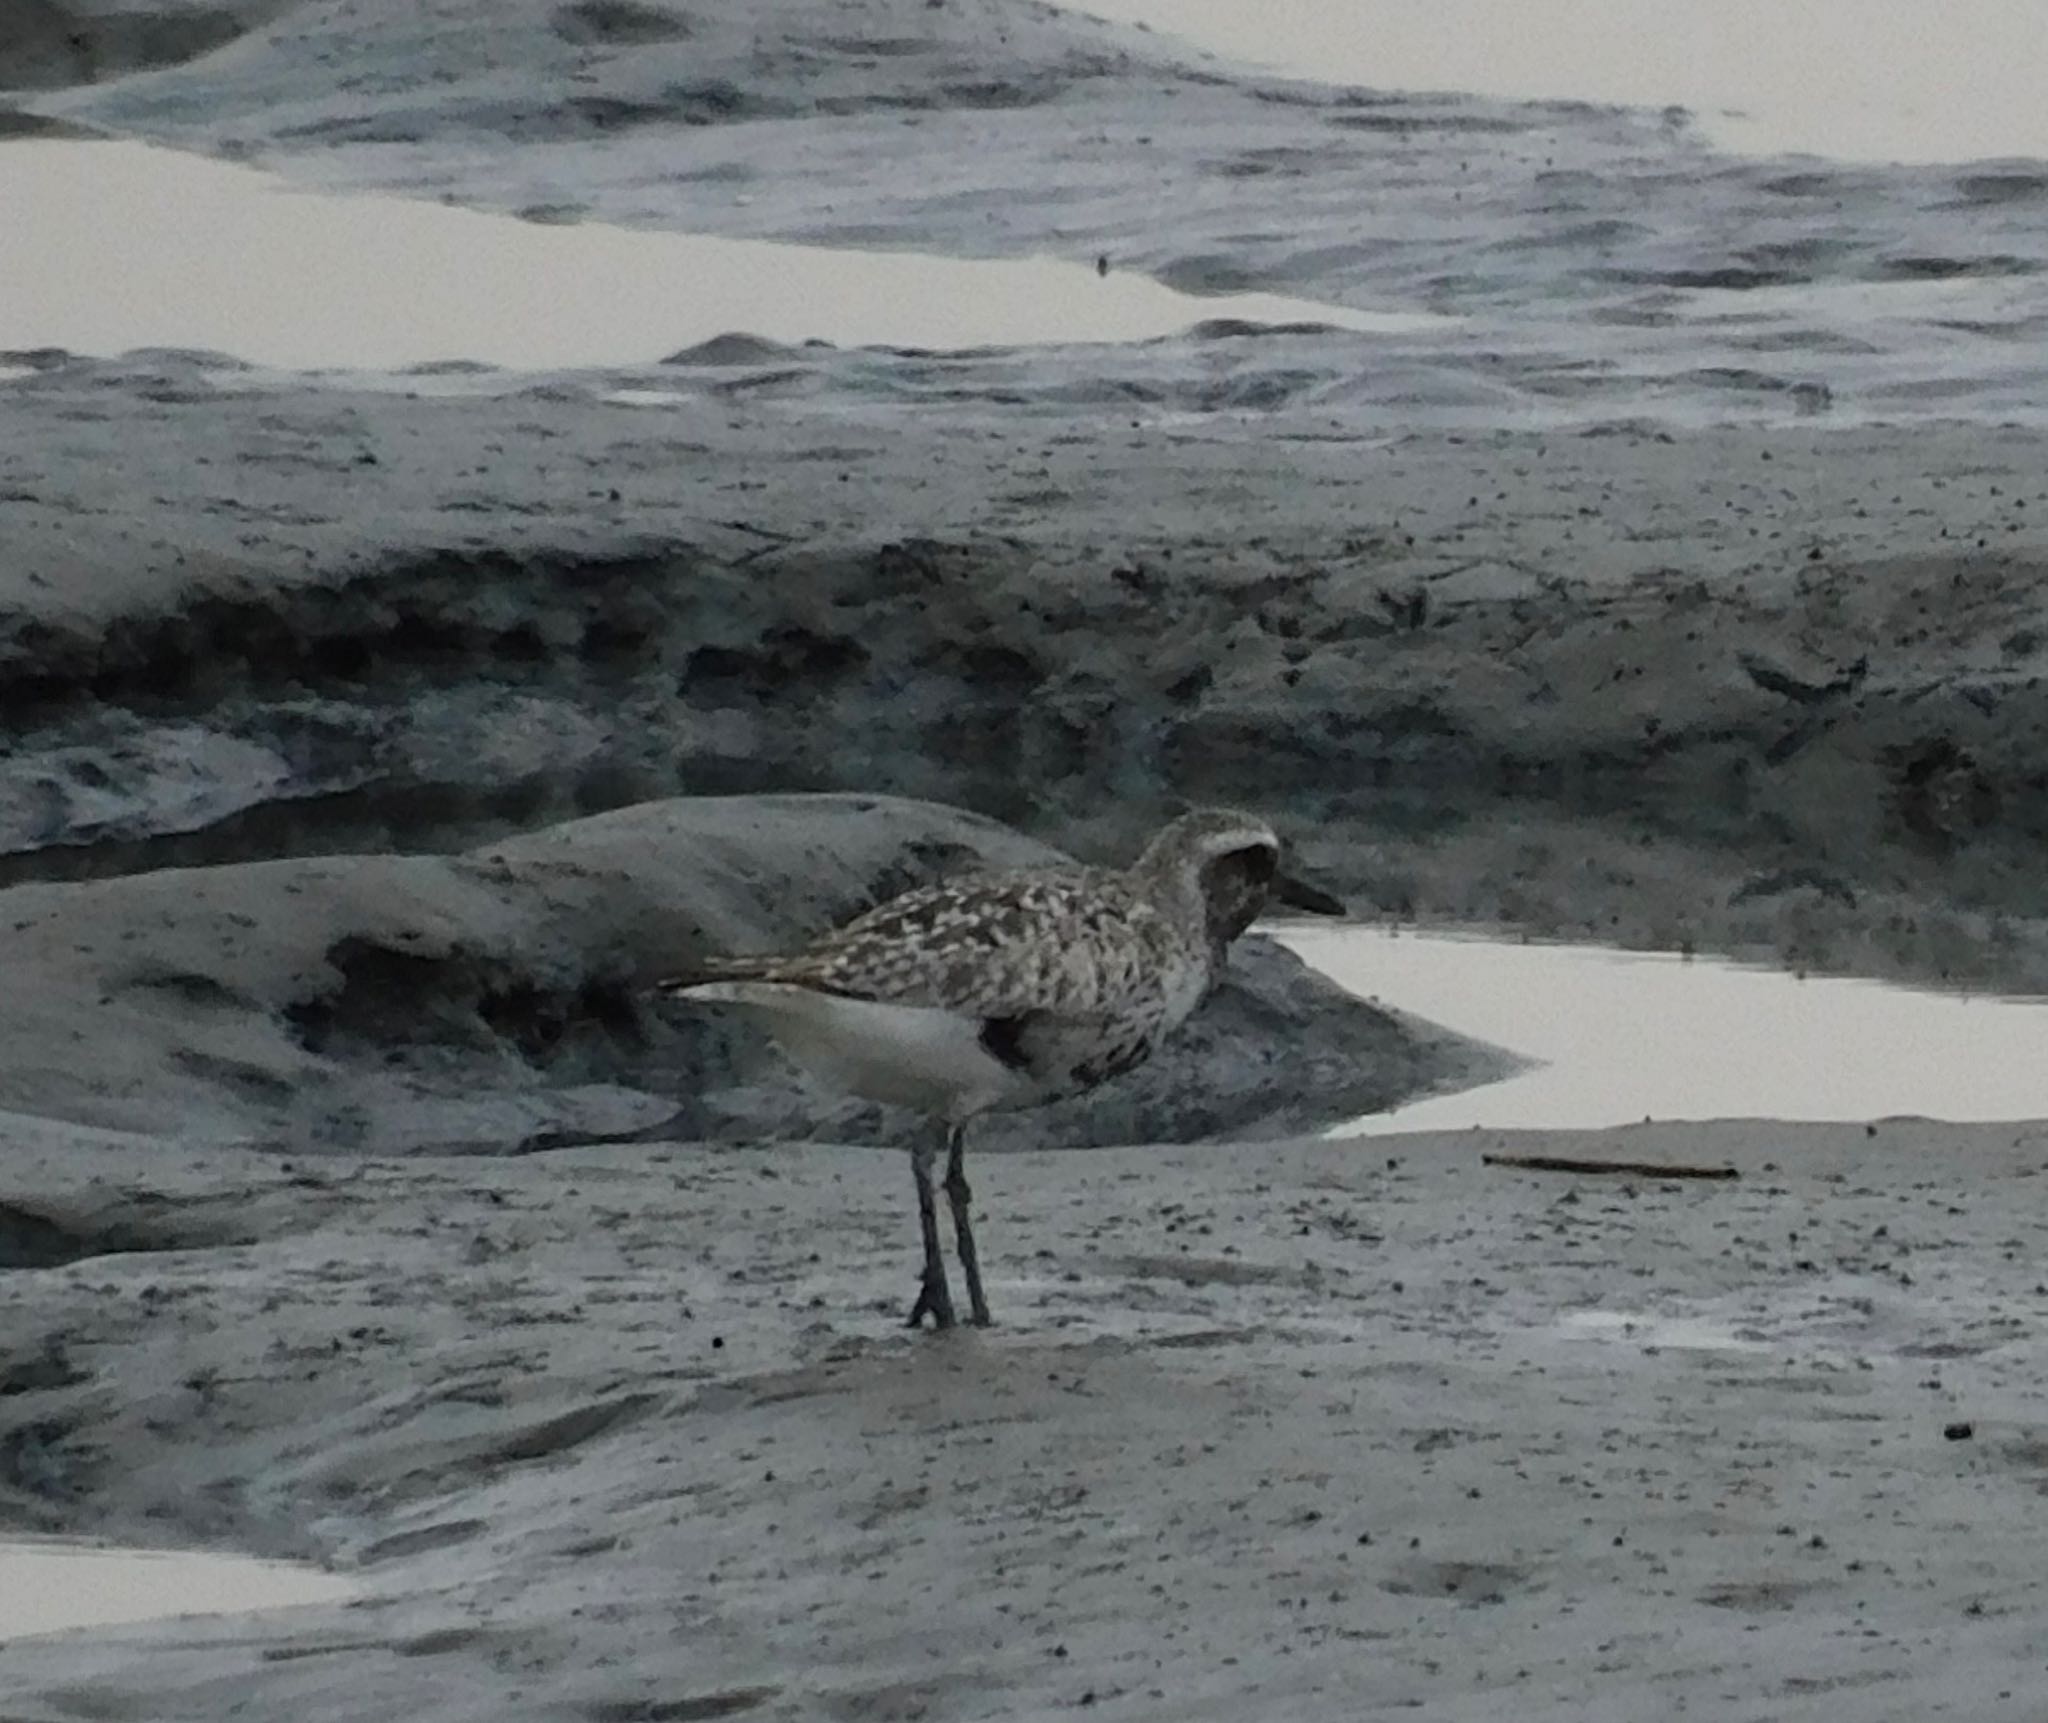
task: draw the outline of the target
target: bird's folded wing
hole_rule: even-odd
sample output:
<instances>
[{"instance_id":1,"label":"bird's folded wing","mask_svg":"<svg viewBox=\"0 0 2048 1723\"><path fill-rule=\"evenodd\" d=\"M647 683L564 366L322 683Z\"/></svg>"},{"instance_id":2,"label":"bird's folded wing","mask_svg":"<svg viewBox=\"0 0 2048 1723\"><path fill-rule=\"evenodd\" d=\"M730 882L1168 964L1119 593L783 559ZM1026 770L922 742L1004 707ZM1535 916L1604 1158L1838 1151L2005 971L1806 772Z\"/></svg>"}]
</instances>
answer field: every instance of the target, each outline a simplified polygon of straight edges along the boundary
<instances>
[{"instance_id":1,"label":"bird's folded wing","mask_svg":"<svg viewBox=\"0 0 2048 1723\"><path fill-rule=\"evenodd\" d=\"M1104 896L1103 876L1078 871L976 876L913 890L850 922L806 950L785 956L710 960L691 975L660 984L666 992L714 978L767 980L891 1003L939 1008L989 1019L1023 1018L1035 1013L1117 1017L1156 992L1169 930L1140 904Z\"/></svg>"}]
</instances>

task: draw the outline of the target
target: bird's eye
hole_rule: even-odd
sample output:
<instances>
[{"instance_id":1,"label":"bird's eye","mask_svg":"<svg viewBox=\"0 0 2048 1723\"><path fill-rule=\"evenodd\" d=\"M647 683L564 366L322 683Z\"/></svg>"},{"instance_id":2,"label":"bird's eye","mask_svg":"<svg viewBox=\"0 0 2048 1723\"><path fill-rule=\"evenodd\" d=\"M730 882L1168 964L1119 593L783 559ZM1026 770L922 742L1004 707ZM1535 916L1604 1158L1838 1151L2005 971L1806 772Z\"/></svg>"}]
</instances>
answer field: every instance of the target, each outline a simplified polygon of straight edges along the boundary
<instances>
[{"instance_id":1,"label":"bird's eye","mask_svg":"<svg viewBox=\"0 0 2048 1723\"><path fill-rule=\"evenodd\" d=\"M1271 846L1254 843L1232 852L1228 859L1253 881L1263 883L1271 880L1278 868L1278 855Z\"/></svg>"}]
</instances>

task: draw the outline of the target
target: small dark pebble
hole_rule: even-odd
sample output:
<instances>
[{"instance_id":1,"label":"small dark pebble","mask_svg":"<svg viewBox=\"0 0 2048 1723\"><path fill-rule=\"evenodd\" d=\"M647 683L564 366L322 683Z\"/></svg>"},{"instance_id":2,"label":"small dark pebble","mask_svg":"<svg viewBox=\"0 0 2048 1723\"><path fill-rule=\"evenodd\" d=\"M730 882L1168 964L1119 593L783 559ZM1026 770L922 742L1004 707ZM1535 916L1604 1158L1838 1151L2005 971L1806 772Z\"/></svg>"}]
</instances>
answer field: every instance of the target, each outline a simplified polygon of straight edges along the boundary
<instances>
[{"instance_id":1,"label":"small dark pebble","mask_svg":"<svg viewBox=\"0 0 2048 1723\"><path fill-rule=\"evenodd\" d=\"M1971 1439L1974 1435L1974 1424L1969 1421L1956 1421L1946 1425L1943 1430L1944 1438L1951 1441L1962 1441Z\"/></svg>"}]
</instances>

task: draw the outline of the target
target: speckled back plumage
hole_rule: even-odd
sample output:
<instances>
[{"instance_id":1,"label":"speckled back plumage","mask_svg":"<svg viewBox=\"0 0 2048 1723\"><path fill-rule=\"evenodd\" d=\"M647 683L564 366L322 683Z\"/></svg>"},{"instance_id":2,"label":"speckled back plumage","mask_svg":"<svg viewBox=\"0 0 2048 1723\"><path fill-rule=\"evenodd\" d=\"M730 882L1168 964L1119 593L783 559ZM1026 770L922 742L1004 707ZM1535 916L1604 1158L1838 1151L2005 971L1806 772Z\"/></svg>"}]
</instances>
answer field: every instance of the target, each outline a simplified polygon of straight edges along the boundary
<instances>
[{"instance_id":1,"label":"speckled back plumage","mask_svg":"<svg viewBox=\"0 0 2048 1723\"><path fill-rule=\"evenodd\" d=\"M805 951L763 966L759 973L865 997L1001 1017L1035 1009L1087 1013L1124 1009L1154 986L1160 967L1186 961L1193 931L1176 927L1119 872L1072 869L970 875L911 890L842 926Z\"/></svg>"}]
</instances>

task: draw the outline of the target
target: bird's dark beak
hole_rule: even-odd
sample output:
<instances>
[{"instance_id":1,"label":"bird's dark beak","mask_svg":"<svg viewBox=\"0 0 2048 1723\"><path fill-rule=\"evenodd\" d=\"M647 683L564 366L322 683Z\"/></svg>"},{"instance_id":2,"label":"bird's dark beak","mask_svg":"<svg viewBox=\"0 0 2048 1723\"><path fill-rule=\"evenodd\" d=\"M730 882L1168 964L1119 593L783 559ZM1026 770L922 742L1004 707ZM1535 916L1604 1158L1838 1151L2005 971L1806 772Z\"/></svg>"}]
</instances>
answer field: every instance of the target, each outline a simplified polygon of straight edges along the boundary
<instances>
[{"instance_id":1,"label":"bird's dark beak","mask_svg":"<svg viewBox=\"0 0 2048 1723\"><path fill-rule=\"evenodd\" d=\"M1347 907L1335 896L1286 872L1280 872L1275 875L1269 894L1269 901L1290 908L1323 916L1344 917L1348 915Z\"/></svg>"}]
</instances>

